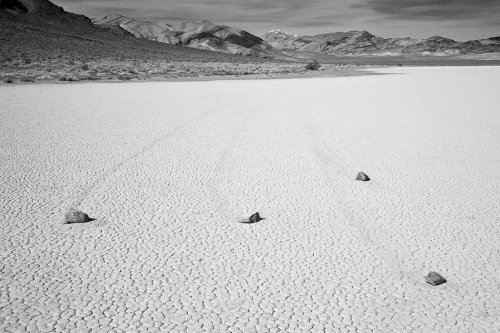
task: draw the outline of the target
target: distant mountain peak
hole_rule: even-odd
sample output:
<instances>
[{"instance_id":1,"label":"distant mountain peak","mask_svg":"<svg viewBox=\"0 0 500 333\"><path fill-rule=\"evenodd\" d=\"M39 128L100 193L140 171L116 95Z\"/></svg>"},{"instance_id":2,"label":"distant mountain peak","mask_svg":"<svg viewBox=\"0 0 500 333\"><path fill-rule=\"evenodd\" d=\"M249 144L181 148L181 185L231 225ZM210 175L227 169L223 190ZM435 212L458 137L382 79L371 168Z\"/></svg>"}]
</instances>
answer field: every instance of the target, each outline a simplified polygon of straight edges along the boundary
<instances>
[{"instance_id":1,"label":"distant mountain peak","mask_svg":"<svg viewBox=\"0 0 500 333\"><path fill-rule=\"evenodd\" d=\"M267 36L268 38L272 36L276 38L276 37L289 38L295 38L299 37L298 35L286 32L279 29L275 29L277 30L272 30L260 36Z\"/></svg>"}]
</instances>

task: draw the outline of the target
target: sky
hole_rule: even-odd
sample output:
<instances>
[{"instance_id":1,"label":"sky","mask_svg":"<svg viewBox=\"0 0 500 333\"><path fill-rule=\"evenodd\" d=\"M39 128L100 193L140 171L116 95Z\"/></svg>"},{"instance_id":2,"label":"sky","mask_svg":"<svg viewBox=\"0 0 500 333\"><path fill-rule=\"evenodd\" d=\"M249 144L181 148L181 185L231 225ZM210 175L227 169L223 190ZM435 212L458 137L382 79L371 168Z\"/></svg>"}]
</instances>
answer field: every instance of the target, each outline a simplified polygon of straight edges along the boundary
<instances>
[{"instance_id":1,"label":"sky","mask_svg":"<svg viewBox=\"0 0 500 333\"><path fill-rule=\"evenodd\" d=\"M86 15L92 18L118 13L135 19L173 23L188 20L207 20L217 23L240 28L257 35L276 29L301 35L309 35L321 33L354 30L366 30L373 34L383 37L419 37L424 38L437 35L463 41L482 38L500 36L500 0L197 0L52 0L68 11Z\"/></svg>"}]
</instances>

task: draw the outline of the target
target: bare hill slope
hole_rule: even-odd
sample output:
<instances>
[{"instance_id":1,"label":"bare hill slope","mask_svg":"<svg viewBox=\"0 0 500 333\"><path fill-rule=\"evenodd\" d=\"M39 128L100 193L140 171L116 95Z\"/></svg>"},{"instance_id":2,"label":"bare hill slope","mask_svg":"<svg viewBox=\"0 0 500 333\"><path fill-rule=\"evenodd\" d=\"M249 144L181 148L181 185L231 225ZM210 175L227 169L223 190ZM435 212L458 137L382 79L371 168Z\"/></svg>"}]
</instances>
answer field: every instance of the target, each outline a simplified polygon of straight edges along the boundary
<instances>
[{"instance_id":1,"label":"bare hill slope","mask_svg":"<svg viewBox=\"0 0 500 333\"><path fill-rule=\"evenodd\" d=\"M120 28L113 28L98 26L85 16L70 13L46 0L0 0L0 79L5 80L12 78L26 77L26 80L39 79L121 79L159 77L180 77L214 75L266 73L294 71L302 71L303 65L275 61L271 59L235 55L161 43L147 39L140 39Z\"/></svg>"},{"instance_id":2,"label":"bare hill slope","mask_svg":"<svg viewBox=\"0 0 500 333\"><path fill-rule=\"evenodd\" d=\"M143 21L130 18L117 14L93 20L95 24L106 27L110 27L117 26L127 31L137 37L175 45L183 45L193 48L234 54L260 56L265 57L288 58L281 52L276 50L260 38L244 30L222 25L218 25L206 20L199 22L191 21L187 21L176 24L171 24L160 22Z\"/></svg>"}]
</instances>

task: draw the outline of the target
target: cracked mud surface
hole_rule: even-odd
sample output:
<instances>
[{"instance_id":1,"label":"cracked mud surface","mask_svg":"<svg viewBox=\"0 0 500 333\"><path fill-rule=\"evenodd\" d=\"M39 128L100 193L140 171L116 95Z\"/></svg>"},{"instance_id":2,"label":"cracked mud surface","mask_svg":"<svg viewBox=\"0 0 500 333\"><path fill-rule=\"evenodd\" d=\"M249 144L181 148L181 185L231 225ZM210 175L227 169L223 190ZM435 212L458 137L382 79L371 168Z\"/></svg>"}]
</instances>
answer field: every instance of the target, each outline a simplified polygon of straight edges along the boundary
<instances>
[{"instance_id":1,"label":"cracked mud surface","mask_svg":"<svg viewBox=\"0 0 500 333\"><path fill-rule=\"evenodd\" d=\"M379 70L392 75L339 78L247 81L185 82L22 86L0 87L0 202L3 216L0 226L0 332L174 332L178 331L263 332L402 332L494 332L500 330L500 183L495 175L500 168L500 96L500 67L484 68L405 68ZM97 220L80 225L60 225L61 218L71 206L82 210ZM424 277L430 271L437 271L449 281L437 288L426 284ZM258 210L267 219L247 226L236 222ZM371 178L371 182L355 182L355 175L363 169Z\"/></svg>"}]
</instances>

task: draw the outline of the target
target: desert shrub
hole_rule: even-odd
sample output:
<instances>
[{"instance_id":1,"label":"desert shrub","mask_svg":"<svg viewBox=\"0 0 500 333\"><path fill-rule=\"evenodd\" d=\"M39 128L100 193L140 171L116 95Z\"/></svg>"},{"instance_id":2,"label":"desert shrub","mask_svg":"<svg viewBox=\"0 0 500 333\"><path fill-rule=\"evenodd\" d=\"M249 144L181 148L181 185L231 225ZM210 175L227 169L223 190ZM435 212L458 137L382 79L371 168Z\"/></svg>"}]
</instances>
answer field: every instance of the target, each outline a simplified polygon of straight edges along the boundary
<instances>
[{"instance_id":1,"label":"desert shrub","mask_svg":"<svg viewBox=\"0 0 500 333\"><path fill-rule=\"evenodd\" d=\"M314 60L310 62L306 65L306 70L317 70L322 66L316 61Z\"/></svg>"},{"instance_id":2,"label":"desert shrub","mask_svg":"<svg viewBox=\"0 0 500 333\"><path fill-rule=\"evenodd\" d=\"M87 71L89 70L89 65L87 64L83 64L81 67L82 70Z\"/></svg>"},{"instance_id":3,"label":"desert shrub","mask_svg":"<svg viewBox=\"0 0 500 333\"><path fill-rule=\"evenodd\" d=\"M22 82L35 82L35 80L33 78L29 77L23 77L19 80Z\"/></svg>"},{"instance_id":4,"label":"desert shrub","mask_svg":"<svg viewBox=\"0 0 500 333\"><path fill-rule=\"evenodd\" d=\"M8 84L12 83L14 82L10 79L5 79L4 82Z\"/></svg>"}]
</instances>

